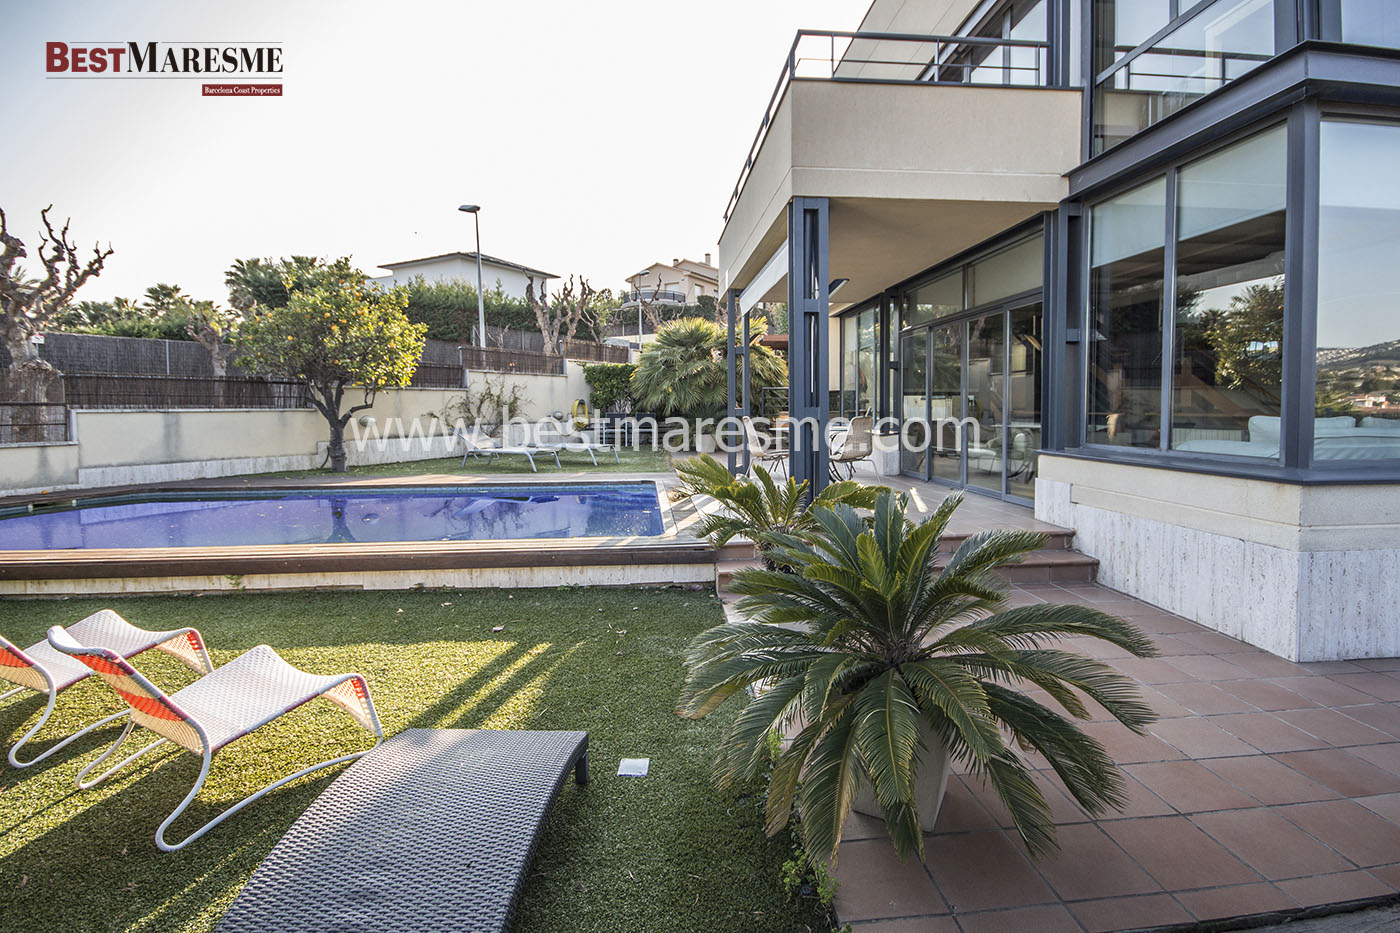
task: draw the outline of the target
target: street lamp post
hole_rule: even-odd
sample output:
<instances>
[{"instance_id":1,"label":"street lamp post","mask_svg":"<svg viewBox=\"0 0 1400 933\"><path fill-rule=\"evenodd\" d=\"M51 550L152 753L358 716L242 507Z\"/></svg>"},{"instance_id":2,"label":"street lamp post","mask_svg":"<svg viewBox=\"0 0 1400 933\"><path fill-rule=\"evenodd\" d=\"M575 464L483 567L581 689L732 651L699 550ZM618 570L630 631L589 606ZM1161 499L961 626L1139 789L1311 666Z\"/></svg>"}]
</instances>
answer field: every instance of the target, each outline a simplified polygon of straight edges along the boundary
<instances>
[{"instance_id":1,"label":"street lamp post","mask_svg":"<svg viewBox=\"0 0 1400 933\"><path fill-rule=\"evenodd\" d=\"M477 276L479 345L484 348L486 344L486 326L484 312L484 296L482 278L482 263L480 246L479 217L480 206L473 204L459 205L459 211L470 213L474 216L476 239L476 254Z\"/></svg>"}]
</instances>

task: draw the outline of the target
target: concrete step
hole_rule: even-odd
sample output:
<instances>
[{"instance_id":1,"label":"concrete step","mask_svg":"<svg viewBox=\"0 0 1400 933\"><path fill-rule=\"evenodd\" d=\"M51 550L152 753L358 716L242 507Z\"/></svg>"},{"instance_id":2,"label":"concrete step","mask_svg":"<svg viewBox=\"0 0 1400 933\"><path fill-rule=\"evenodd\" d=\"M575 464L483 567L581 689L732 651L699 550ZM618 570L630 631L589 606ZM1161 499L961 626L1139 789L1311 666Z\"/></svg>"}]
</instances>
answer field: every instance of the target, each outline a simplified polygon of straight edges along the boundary
<instances>
[{"instance_id":1,"label":"concrete step","mask_svg":"<svg viewBox=\"0 0 1400 933\"><path fill-rule=\"evenodd\" d=\"M1070 549L1074 535L1073 530L1061 529L1053 532L1047 532L1047 541L1044 550L1066 550ZM974 532L946 532L939 541L938 553L950 554L956 551Z\"/></svg>"},{"instance_id":2,"label":"concrete step","mask_svg":"<svg viewBox=\"0 0 1400 933\"><path fill-rule=\"evenodd\" d=\"M751 541L736 538L729 541L717 551L717 560L751 560L756 558L756 547Z\"/></svg>"},{"instance_id":3,"label":"concrete step","mask_svg":"<svg viewBox=\"0 0 1400 933\"><path fill-rule=\"evenodd\" d=\"M1005 580L1014 585L1033 583L1085 583L1095 581L1099 560L1066 548L1046 548L1029 553L1021 563L1004 566L998 571ZM934 567L940 570L945 567L951 555L941 554L935 558Z\"/></svg>"},{"instance_id":4,"label":"concrete step","mask_svg":"<svg viewBox=\"0 0 1400 933\"><path fill-rule=\"evenodd\" d=\"M1030 553L1022 563L1009 565L1000 570L1002 577L1013 585L1039 583L1086 583L1095 581L1099 560L1067 548L1051 546ZM718 561L716 565L717 579L717 592L725 594L735 572L741 569L761 566L757 560L731 558ZM940 554L935 557L934 566L940 570L946 567L950 554Z\"/></svg>"}]
</instances>

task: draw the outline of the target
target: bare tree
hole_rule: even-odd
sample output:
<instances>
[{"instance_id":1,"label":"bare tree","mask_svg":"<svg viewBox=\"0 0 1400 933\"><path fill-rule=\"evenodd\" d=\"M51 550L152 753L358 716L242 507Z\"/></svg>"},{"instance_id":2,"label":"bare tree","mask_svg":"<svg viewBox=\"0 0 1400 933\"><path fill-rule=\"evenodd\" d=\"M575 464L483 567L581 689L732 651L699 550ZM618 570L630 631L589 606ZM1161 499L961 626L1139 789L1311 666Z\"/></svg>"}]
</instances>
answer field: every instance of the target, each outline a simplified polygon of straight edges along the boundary
<instances>
[{"instance_id":1,"label":"bare tree","mask_svg":"<svg viewBox=\"0 0 1400 933\"><path fill-rule=\"evenodd\" d=\"M58 371L40 359L32 337L40 333L58 314L87 280L101 273L106 259L113 251L110 246L104 251L95 245L92 258L85 264L81 262L76 246L68 239L69 221L57 232L48 218L52 204L40 213L46 231L41 236L36 258L44 271L38 279L27 279L17 263L28 256L24 243L7 229L5 213L0 209L0 333L0 343L8 351L9 367L0 371L0 399L22 402L62 402L61 383Z\"/></svg>"},{"instance_id":2,"label":"bare tree","mask_svg":"<svg viewBox=\"0 0 1400 933\"><path fill-rule=\"evenodd\" d=\"M222 379L226 376L228 362L234 350L231 340L242 316L235 310L219 308L213 301L194 301L182 300L181 308L186 318L185 330L188 335L202 346L209 354L215 378Z\"/></svg>"},{"instance_id":3,"label":"bare tree","mask_svg":"<svg viewBox=\"0 0 1400 933\"><path fill-rule=\"evenodd\" d=\"M572 274L552 299L536 293L534 276L527 277L526 300L535 315L537 325L544 339L544 353L556 356L561 354L561 342L573 340L575 333L587 314L590 301L595 293L585 277L578 276L578 288L575 292L575 278Z\"/></svg>"},{"instance_id":4,"label":"bare tree","mask_svg":"<svg viewBox=\"0 0 1400 933\"><path fill-rule=\"evenodd\" d=\"M658 272L656 284L652 289L650 298L645 298L640 280L637 289L638 302L645 320L654 334L658 330L662 322L662 306L657 300L662 288L662 278Z\"/></svg>"}]
</instances>

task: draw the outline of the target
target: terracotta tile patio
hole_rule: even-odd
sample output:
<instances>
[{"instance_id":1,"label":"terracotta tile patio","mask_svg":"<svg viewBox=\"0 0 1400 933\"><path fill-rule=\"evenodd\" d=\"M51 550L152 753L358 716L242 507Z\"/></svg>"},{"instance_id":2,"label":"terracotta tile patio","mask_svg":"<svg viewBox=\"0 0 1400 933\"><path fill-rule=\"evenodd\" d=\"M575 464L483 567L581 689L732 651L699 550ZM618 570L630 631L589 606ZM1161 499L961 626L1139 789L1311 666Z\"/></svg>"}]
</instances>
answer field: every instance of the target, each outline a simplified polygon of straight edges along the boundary
<instances>
[{"instance_id":1,"label":"terracotta tile patio","mask_svg":"<svg viewBox=\"0 0 1400 933\"><path fill-rule=\"evenodd\" d=\"M1101 586L1023 585L1012 592L1015 603L1080 601L1131 619L1154 638L1162 657L1143 661L1085 642L1073 647L1099 656L1136 679L1162 719L1142 738L1104 717L1086 726L1124 767L1129 807L1091 820L1045 771L1038 775L1057 822L1061 853L1038 862L1028 858L995 794L966 773L952 777L937 827L926 839L927 862L900 863L877 820L853 815L839 853L837 912L858 933L1126 930L1275 912L1395 894L1400 890L1400 660L1292 664Z\"/></svg>"}]
</instances>

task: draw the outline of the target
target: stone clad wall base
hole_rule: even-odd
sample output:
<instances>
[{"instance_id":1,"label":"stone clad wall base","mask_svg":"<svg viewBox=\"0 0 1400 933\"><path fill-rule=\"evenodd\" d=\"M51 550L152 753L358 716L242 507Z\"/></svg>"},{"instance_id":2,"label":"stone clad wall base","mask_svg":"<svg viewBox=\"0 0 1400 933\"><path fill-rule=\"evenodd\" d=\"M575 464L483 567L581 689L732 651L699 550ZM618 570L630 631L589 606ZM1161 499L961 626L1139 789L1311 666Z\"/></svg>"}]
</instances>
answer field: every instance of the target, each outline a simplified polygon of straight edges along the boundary
<instances>
[{"instance_id":1,"label":"stone clad wall base","mask_svg":"<svg viewBox=\"0 0 1400 933\"><path fill-rule=\"evenodd\" d=\"M1395 506L1397 489L1382 486L1352 487L1355 496L1374 497L1373 520L1359 523L1345 508L1307 522L1311 500L1336 501L1337 488L1278 488L1281 484L1193 474L1189 477L1170 471L1045 456L1036 494L1036 518L1075 530L1074 548L1099 560L1098 582L1295 662L1400 656L1400 545L1389 513ZM1199 488L1216 480L1231 493L1213 502ZM1235 522L1229 521L1229 501L1240 511ZM1264 487L1240 493L1240 483ZM1354 547L1358 537L1375 546Z\"/></svg>"}]
</instances>

